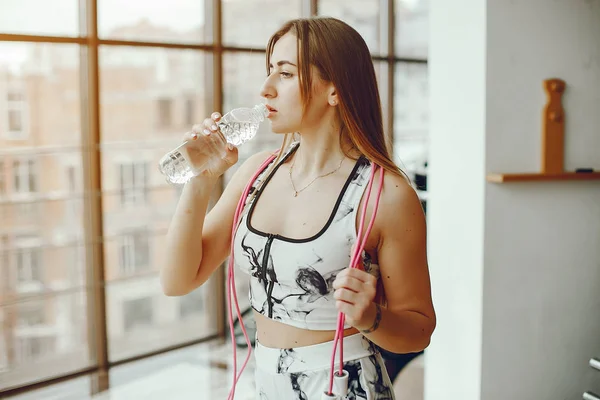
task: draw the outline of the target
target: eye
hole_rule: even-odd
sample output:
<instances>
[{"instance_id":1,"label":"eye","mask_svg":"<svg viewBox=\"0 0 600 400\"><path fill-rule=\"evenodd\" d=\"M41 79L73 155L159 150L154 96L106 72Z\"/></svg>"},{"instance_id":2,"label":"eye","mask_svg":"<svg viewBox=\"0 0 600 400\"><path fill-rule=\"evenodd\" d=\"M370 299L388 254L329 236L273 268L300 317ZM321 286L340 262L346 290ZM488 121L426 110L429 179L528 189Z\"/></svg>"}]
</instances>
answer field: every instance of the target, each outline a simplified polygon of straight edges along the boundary
<instances>
[{"instance_id":1,"label":"eye","mask_svg":"<svg viewBox=\"0 0 600 400\"><path fill-rule=\"evenodd\" d=\"M290 78L294 75L292 74L291 73L282 71L281 73L280 71L280 76L284 78Z\"/></svg>"}]
</instances>

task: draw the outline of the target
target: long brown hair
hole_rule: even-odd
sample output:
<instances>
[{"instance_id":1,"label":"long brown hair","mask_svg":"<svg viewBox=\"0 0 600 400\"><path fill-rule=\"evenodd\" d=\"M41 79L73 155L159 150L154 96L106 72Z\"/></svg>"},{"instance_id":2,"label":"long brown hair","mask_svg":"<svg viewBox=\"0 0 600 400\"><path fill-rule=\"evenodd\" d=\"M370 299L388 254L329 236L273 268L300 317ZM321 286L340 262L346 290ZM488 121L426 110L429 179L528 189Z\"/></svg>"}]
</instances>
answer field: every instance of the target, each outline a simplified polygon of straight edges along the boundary
<instances>
[{"instance_id":1,"label":"long brown hair","mask_svg":"<svg viewBox=\"0 0 600 400\"><path fill-rule=\"evenodd\" d=\"M296 36L298 45L298 64L301 96L305 110L311 99L312 87L311 65L315 66L321 79L334 85L338 96L338 108L342 123L340 143L349 143L368 159L391 173L406 177L391 158L386 145L380 99L374 67L368 47L358 32L347 24L337 19L328 17L312 17L291 20L284 24L269 40L266 52L266 67L269 74L270 59L275 45L280 38L289 32ZM291 141L291 134L287 134L283 140L281 155L284 149Z\"/></svg>"}]
</instances>

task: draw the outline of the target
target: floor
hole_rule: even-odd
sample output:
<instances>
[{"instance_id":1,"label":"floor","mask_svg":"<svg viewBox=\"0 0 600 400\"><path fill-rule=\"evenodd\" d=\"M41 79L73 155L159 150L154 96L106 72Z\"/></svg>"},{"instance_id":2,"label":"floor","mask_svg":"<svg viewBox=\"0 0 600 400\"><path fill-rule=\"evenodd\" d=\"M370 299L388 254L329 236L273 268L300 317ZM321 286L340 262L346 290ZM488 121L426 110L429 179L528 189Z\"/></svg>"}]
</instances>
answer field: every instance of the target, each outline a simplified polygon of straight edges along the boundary
<instances>
[{"instance_id":1,"label":"floor","mask_svg":"<svg viewBox=\"0 0 600 400\"><path fill-rule=\"evenodd\" d=\"M232 356L231 345L222 341L213 341L185 348L113 368L110 377L112 386L110 390L94 396L89 396L89 378L80 378L25 394L9 398L13 400L130 400L134 399L157 400L227 399L232 380L232 373L230 369ZM423 400L423 359L419 357L411 362L398 377L394 384L397 400ZM253 368L254 368L252 356L238 384L236 390L235 400L254 400ZM238 365L242 363L247 353L245 349L237 349Z\"/></svg>"}]
</instances>

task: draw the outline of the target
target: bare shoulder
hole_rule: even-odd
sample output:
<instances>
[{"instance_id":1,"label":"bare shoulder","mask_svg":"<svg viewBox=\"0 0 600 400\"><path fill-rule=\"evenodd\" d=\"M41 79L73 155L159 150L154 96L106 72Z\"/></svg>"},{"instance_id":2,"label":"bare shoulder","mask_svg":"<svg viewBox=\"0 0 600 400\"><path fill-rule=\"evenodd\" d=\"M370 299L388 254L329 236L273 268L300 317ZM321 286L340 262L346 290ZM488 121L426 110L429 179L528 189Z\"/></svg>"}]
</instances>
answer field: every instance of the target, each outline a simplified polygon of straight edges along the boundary
<instances>
[{"instance_id":1,"label":"bare shoulder","mask_svg":"<svg viewBox=\"0 0 600 400\"><path fill-rule=\"evenodd\" d=\"M253 175L264 162L271 156L276 152L273 150L267 150L258 152L247 158L239 167L233 175L231 180L228 186L234 186L238 191L242 191L250 179Z\"/></svg>"},{"instance_id":2,"label":"bare shoulder","mask_svg":"<svg viewBox=\"0 0 600 400\"><path fill-rule=\"evenodd\" d=\"M386 171L384 177L384 184L376 221L380 227L380 231L384 240L386 236L395 236L401 232L412 232L413 234L420 235L425 231L425 217L421 203L415 190L406 178Z\"/></svg>"}]
</instances>

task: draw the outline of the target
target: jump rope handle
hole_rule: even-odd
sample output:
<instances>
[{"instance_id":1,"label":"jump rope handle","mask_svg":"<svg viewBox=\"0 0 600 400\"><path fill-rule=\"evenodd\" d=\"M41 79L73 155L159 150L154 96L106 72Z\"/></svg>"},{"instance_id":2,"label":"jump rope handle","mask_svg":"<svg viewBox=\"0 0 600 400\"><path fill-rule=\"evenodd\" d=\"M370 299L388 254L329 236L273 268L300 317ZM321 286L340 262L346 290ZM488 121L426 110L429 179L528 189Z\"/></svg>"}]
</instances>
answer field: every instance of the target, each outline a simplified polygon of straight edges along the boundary
<instances>
[{"instance_id":1,"label":"jump rope handle","mask_svg":"<svg viewBox=\"0 0 600 400\"><path fill-rule=\"evenodd\" d=\"M358 268L363 251L368 237L372 229L378 209L384 181L384 169L372 163L371 173L368 186L366 190L366 195L364 205L362 211L357 235L358 239L353 252L349 267L352 268ZM338 395L340 399L344 398L347 394L348 378L348 373L343 368L343 334L344 328L345 316L341 311L338 315L338 322L334 342L330 368L329 385L324 394L334 396ZM367 206L369 202L374 181L377 170L380 170L379 182L371 217L369 224L364 234L362 232L366 216ZM340 349L339 370L336 374L334 364L338 341ZM337 397L330 397L333 399Z\"/></svg>"}]
</instances>

